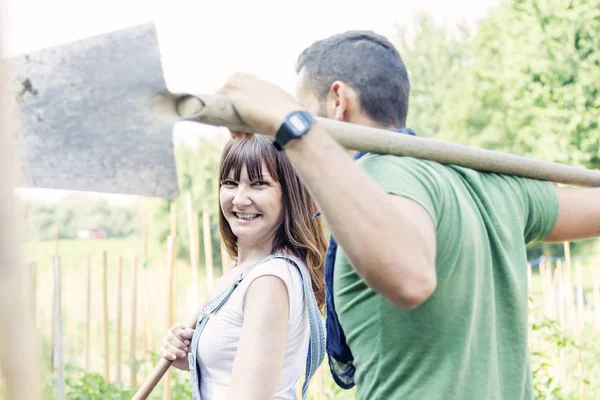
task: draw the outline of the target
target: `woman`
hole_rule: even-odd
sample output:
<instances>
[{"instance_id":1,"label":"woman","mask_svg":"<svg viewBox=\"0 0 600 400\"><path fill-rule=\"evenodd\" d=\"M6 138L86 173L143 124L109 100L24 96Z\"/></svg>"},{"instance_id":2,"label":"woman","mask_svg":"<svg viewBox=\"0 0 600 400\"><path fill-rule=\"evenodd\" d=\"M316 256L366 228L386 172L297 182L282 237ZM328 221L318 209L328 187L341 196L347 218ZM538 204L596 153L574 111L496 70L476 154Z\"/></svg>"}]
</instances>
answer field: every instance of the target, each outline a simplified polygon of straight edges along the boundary
<instances>
[{"instance_id":1,"label":"woman","mask_svg":"<svg viewBox=\"0 0 600 400\"><path fill-rule=\"evenodd\" d=\"M203 313L195 331L175 324L165 337L159 353L177 368L191 371L194 396L203 400L224 399L295 399L297 383L303 373L310 379L323 358L324 339L319 310L323 310L325 295L322 269L327 244L321 220L311 218L318 211L307 190L300 182L286 156L275 149L269 137L258 135L252 140L231 140L224 148L219 169L220 189L220 231L225 247L236 262L216 284L204 311L209 311L221 305L215 312L207 316ZM304 395L308 385L305 380ZM233 284L242 278L238 286Z\"/></svg>"}]
</instances>

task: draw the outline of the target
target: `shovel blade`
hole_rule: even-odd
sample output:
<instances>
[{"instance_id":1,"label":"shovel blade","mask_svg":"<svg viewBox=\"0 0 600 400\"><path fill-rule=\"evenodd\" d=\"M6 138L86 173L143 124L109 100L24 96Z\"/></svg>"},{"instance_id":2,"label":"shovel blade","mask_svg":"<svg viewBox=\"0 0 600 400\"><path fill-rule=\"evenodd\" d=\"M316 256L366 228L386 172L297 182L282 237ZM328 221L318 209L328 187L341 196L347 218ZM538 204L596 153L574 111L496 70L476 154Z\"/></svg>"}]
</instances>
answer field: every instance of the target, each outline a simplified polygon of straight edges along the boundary
<instances>
[{"instance_id":1,"label":"shovel blade","mask_svg":"<svg viewBox=\"0 0 600 400\"><path fill-rule=\"evenodd\" d=\"M173 198L179 194L173 146L173 127L176 120L174 97L168 92L164 79L156 32L154 24L146 24L89 38L64 45L45 49L7 61L11 72L10 93L17 104L19 123L17 137L25 187L31 187L137 195L154 197Z\"/></svg>"}]
</instances>

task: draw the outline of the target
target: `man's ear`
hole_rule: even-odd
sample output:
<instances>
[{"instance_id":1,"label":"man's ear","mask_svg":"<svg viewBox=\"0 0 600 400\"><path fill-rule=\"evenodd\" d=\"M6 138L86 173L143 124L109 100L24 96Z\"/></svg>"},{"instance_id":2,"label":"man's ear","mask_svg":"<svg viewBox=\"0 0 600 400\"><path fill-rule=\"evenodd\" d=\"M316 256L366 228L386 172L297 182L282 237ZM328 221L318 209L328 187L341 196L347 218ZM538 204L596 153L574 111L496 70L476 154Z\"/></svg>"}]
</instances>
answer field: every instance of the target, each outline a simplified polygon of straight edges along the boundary
<instances>
[{"instance_id":1,"label":"man's ear","mask_svg":"<svg viewBox=\"0 0 600 400\"><path fill-rule=\"evenodd\" d=\"M350 108L350 101L354 92L352 88L342 81L334 81L331 86L326 101L326 106L327 114L331 116L331 118L340 121L347 121Z\"/></svg>"}]
</instances>

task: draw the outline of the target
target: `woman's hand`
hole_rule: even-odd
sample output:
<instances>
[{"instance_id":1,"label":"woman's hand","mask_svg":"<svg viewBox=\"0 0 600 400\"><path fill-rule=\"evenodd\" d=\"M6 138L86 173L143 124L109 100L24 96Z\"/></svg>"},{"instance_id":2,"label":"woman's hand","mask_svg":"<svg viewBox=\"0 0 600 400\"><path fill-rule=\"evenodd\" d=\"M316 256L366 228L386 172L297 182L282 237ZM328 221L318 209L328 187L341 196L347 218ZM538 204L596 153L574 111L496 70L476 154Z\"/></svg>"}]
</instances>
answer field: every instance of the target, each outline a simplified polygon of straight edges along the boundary
<instances>
[{"instance_id":1,"label":"woman's hand","mask_svg":"<svg viewBox=\"0 0 600 400\"><path fill-rule=\"evenodd\" d=\"M187 328L181 324L174 324L167 332L159 349L159 354L164 358L170 361L173 361L172 366L181 370L189 371L188 357L189 347L194 331L193 329Z\"/></svg>"}]
</instances>

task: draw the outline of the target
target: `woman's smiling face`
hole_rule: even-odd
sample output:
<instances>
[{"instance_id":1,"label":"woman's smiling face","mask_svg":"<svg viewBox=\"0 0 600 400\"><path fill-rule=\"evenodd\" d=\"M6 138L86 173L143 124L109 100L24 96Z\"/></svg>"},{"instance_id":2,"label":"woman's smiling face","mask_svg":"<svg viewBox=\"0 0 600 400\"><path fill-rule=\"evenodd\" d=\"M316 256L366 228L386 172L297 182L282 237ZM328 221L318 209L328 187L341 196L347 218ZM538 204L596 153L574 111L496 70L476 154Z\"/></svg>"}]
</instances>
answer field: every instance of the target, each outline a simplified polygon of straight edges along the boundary
<instances>
[{"instance_id":1,"label":"woman's smiling face","mask_svg":"<svg viewBox=\"0 0 600 400\"><path fill-rule=\"evenodd\" d=\"M266 165L262 161L261 166L261 175L252 181L245 166L241 170L239 180L235 180L232 170L227 177L220 182L220 203L223 214L235 236L239 239L250 239L254 241L272 240L284 217L282 189L280 184L270 175Z\"/></svg>"}]
</instances>

